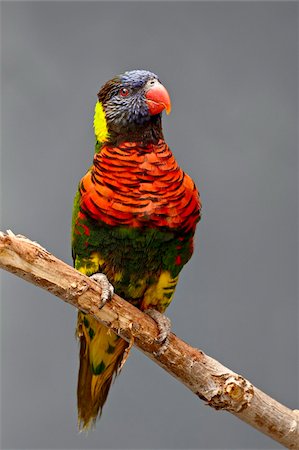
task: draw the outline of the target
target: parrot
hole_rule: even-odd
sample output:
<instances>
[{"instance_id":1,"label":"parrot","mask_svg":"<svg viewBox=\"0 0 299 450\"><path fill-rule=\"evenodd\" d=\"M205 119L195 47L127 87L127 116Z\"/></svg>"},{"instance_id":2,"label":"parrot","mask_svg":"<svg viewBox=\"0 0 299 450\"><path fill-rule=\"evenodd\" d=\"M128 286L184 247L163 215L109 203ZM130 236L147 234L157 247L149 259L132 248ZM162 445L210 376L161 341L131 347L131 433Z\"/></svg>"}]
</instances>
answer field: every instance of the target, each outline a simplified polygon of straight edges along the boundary
<instances>
[{"instance_id":1,"label":"parrot","mask_svg":"<svg viewBox=\"0 0 299 450\"><path fill-rule=\"evenodd\" d=\"M102 286L101 308L115 293L155 319L160 334L157 340L161 345L161 355L167 347L167 337L170 331L170 321L163 320L165 310L172 301L181 270L192 256L195 228L201 217L201 199L194 182L179 166L164 139L162 128L162 112L170 113L171 103L169 94L157 75L147 70L138 69L127 71L113 78L104 84L97 95L94 115L95 151L92 165L80 181L74 202L72 221L72 254L75 269L92 278ZM129 344L87 313L79 311L76 332L80 348L80 358L77 391L78 425L80 430L89 430L101 415L112 382L122 366Z\"/></svg>"}]
</instances>

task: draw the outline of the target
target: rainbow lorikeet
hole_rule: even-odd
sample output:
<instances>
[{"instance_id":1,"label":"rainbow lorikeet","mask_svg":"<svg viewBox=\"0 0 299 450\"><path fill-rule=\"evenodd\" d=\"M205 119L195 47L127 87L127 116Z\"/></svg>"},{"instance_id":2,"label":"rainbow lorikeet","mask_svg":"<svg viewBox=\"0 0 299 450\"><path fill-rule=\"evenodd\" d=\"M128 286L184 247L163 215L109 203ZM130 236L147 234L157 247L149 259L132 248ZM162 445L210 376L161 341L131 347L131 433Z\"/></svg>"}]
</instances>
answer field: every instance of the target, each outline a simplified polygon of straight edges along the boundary
<instances>
[{"instance_id":1,"label":"rainbow lorikeet","mask_svg":"<svg viewBox=\"0 0 299 450\"><path fill-rule=\"evenodd\" d=\"M104 302L114 290L107 280L112 283L117 294L144 311L148 310L163 313L172 300L180 271L190 258L193 251L193 238L196 225L200 218L200 201L199 194L192 179L179 167L164 139L161 122L162 110L169 112L171 105L168 92L155 74L144 70L133 70L115 77L106 83L99 92L94 114L94 127L96 139L94 160L92 166L80 182L74 205L72 232L72 247L75 269L102 282ZM86 314L78 312L77 335L80 341L80 365L77 395L79 427L84 428L91 426L102 411L112 381L118 370L128 343Z\"/></svg>"}]
</instances>

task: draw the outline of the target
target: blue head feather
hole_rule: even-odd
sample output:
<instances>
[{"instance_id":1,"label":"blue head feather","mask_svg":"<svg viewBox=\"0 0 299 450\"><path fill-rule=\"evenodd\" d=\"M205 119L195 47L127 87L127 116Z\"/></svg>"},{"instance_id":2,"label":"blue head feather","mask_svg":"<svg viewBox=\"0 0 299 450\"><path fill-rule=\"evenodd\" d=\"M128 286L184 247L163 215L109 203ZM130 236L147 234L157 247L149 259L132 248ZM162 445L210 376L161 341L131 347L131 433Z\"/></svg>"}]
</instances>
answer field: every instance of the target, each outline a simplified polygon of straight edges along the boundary
<instances>
[{"instance_id":1,"label":"blue head feather","mask_svg":"<svg viewBox=\"0 0 299 450\"><path fill-rule=\"evenodd\" d=\"M135 125L142 125L150 120L150 115L146 101L144 88L147 82L152 79L158 79L157 75L149 71L143 70L133 70L131 71L127 71L107 83L102 89L99 94L99 98L103 105L108 125L114 129L119 128L131 127ZM129 95L124 97L120 95L121 88L125 88L129 89ZM102 92L104 92L102 101L101 99Z\"/></svg>"},{"instance_id":2,"label":"blue head feather","mask_svg":"<svg viewBox=\"0 0 299 450\"><path fill-rule=\"evenodd\" d=\"M158 79L157 75L149 71L143 70L134 70L130 71L127 71L120 75L120 79L124 85L128 85L132 87L133 88L139 88L145 85L146 82L150 79Z\"/></svg>"}]
</instances>

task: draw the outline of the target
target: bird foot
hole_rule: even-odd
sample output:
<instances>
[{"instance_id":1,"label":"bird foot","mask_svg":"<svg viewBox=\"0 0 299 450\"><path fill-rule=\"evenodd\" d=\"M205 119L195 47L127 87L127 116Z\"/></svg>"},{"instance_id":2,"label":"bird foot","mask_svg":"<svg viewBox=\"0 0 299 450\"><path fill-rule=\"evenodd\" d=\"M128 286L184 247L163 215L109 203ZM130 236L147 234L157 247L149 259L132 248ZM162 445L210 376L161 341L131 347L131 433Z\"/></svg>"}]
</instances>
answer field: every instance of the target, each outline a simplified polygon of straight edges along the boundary
<instances>
[{"instance_id":1,"label":"bird foot","mask_svg":"<svg viewBox=\"0 0 299 450\"><path fill-rule=\"evenodd\" d=\"M114 294L114 288L112 284L109 281L105 274L101 273L96 273L92 275L91 274L90 278L97 282L100 286L102 291L101 294L99 309L101 309L106 303L109 299L110 301Z\"/></svg>"},{"instance_id":2,"label":"bird foot","mask_svg":"<svg viewBox=\"0 0 299 450\"><path fill-rule=\"evenodd\" d=\"M156 356L160 356L164 354L168 347L169 343L169 336L171 329L171 322L169 318L162 314L158 311L153 309L148 309L144 311L144 312L150 316L157 324L158 329L159 333L157 338L155 340L158 344L162 344L158 351L154 352L155 357Z\"/></svg>"}]
</instances>

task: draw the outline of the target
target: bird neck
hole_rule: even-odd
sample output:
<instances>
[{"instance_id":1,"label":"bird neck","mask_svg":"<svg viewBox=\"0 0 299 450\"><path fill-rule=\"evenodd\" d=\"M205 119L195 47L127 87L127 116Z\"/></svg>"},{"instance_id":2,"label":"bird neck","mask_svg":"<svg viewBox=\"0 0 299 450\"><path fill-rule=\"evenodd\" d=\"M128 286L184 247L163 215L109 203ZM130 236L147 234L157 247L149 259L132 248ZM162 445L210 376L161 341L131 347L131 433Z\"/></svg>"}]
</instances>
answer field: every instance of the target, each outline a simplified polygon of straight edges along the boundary
<instances>
[{"instance_id":1,"label":"bird neck","mask_svg":"<svg viewBox=\"0 0 299 450\"><path fill-rule=\"evenodd\" d=\"M163 132L162 131L161 114L155 116L151 116L149 121L140 125L134 124L122 128L112 127L114 126L109 127L109 134L107 140L107 144L110 145L117 146L124 142L135 142L145 146L151 144L156 145L160 140L164 140Z\"/></svg>"}]
</instances>

